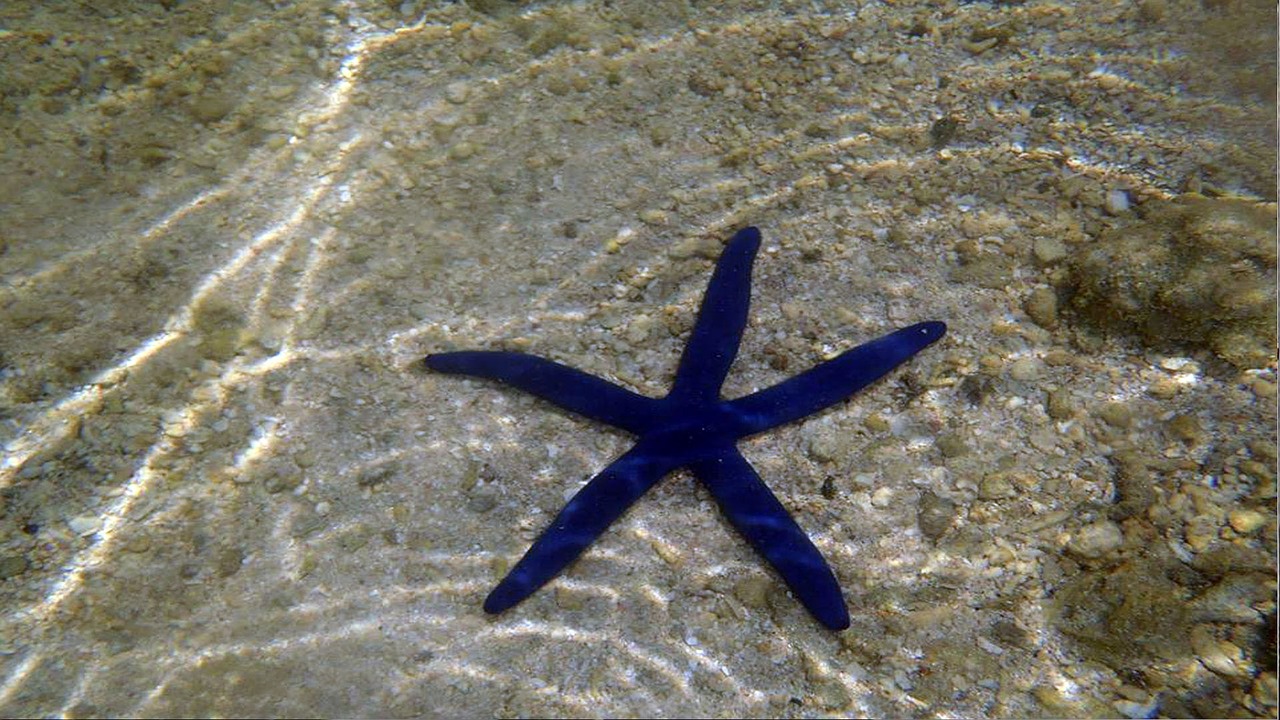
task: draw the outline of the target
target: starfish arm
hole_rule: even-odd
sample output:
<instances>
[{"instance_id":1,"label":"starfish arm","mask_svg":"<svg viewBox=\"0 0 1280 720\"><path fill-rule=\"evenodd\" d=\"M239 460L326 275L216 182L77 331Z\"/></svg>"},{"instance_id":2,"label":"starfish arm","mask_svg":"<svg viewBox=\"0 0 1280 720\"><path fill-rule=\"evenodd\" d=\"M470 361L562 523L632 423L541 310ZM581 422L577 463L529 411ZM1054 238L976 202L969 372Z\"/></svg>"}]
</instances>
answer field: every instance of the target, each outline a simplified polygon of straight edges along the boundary
<instances>
[{"instance_id":1,"label":"starfish arm","mask_svg":"<svg viewBox=\"0 0 1280 720\"><path fill-rule=\"evenodd\" d=\"M679 464L678 460L655 452L643 440L587 483L566 505L515 566L487 597L483 609L490 614L500 613L522 601L554 577L573 561L642 495L659 480Z\"/></svg>"},{"instance_id":2,"label":"starfish arm","mask_svg":"<svg viewBox=\"0 0 1280 720\"><path fill-rule=\"evenodd\" d=\"M426 367L437 372L466 375L494 380L510 385L577 414L638 434L647 430L653 424L658 401L633 392L591 375L555 362L527 354L495 351L463 351L427 355L424 361Z\"/></svg>"},{"instance_id":3,"label":"starfish arm","mask_svg":"<svg viewBox=\"0 0 1280 720\"><path fill-rule=\"evenodd\" d=\"M754 434L802 418L843 400L883 376L944 335L946 330L945 323L935 321L919 323L896 331L852 349L799 375L771 387L729 402L728 407L741 419L742 435Z\"/></svg>"},{"instance_id":4,"label":"starfish arm","mask_svg":"<svg viewBox=\"0 0 1280 720\"><path fill-rule=\"evenodd\" d=\"M690 469L710 491L732 524L777 571L795 595L815 618L831 630L843 630L850 625L849 615L837 580L818 550L737 449L729 446L717 456L692 463Z\"/></svg>"},{"instance_id":5,"label":"starfish arm","mask_svg":"<svg viewBox=\"0 0 1280 720\"><path fill-rule=\"evenodd\" d=\"M680 361L670 396L713 401L718 399L721 386L736 356L746 323L750 298L752 264L762 239L757 228L747 227L737 232L729 242L719 259L703 299L696 323Z\"/></svg>"}]
</instances>

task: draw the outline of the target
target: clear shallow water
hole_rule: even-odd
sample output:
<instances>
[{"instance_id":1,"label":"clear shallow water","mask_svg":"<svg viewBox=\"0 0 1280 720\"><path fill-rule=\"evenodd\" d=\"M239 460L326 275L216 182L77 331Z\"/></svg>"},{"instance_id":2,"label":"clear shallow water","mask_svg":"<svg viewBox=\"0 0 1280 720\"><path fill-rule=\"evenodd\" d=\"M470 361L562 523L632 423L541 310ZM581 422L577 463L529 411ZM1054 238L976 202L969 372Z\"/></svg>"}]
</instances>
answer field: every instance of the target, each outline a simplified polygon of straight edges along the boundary
<instances>
[{"instance_id":1,"label":"clear shallow water","mask_svg":"<svg viewBox=\"0 0 1280 720\"><path fill-rule=\"evenodd\" d=\"M1074 252L1146 217L1182 189L1274 196L1274 74L1265 12L1115 4L1082 12L1050 5L636 6L414 7L299 5L274 13L233 3L85 17L14 6L8 12L3 270L3 664L5 714L608 715L1111 715L1155 706L1172 716L1266 710L1265 598L1274 558L1274 367L1232 367L1207 346L1157 347L1123 332L1105 338L1064 309L1050 318L1025 305L1036 289L1057 288ZM526 348L656 395L666 387L720 242L744 223L764 230L750 325L725 393L746 394L898 324L946 319L950 343L837 410L744 445L744 451L837 568L855 623L838 637L812 622L684 474L663 482L562 579L498 620L480 613L481 598L576 487L629 445L627 440L502 389L423 376L413 366L425 352L454 347ZM1145 632L1121 607L1139 607L1174 640L1141 639L1118 651L1108 636ZM1112 509L1131 477L1152 496L1129 517Z\"/></svg>"}]
</instances>

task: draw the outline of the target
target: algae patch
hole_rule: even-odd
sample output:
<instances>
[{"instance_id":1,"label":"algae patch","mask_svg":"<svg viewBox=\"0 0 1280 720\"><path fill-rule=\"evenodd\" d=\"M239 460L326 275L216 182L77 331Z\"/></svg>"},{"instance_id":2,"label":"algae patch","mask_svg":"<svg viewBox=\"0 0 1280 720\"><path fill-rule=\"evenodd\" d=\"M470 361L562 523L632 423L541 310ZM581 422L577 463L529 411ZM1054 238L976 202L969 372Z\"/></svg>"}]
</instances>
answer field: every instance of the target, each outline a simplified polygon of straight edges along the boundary
<instances>
[{"instance_id":1,"label":"algae patch","mask_svg":"<svg viewBox=\"0 0 1280 720\"><path fill-rule=\"evenodd\" d=\"M1069 287L1073 294L1071 306L1085 318L1108 330L1134 333L1155 344L1173 342L1204 346L1237 367L1257 367L1265 364L1274 356L1276 312L1276 226L1275 205L1236 199L1219 199L1187 194L1171 201L1151 201L1143 205L1143 221L1109 230L1095 243L1081 249L1072 260Z\"/></svg>"},{"instance_id":2,"label":"algae patch","mask_svg":"<svg viewBox=\"0 0 1280 720\"><path fill-rule=\"evenodd\" d=\"M1052 623L1062 632L1076 641L1076 647L1086 657L1118 668L1141 666L1152 662L1173 661L1189 655L1191 625L1184 591L1171 581L1151 562L1141 560L1109 571L1103 570L1084 573L1068 583L1057 592L1051 610Z\"/></svg>"}]
</instances>

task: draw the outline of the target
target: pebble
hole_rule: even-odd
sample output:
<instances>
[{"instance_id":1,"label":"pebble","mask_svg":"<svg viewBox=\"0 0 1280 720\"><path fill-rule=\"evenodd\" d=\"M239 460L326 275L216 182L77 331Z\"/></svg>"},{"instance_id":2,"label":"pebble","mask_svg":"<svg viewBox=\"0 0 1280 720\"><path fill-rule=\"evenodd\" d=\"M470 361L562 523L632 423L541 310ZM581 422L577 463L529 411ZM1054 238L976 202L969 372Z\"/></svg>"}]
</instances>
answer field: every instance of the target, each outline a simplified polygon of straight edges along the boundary
<instances>
[{"instance_id":1,"label":"pebble","mask_svg":"<svg viewBox=\"0 0 1280 720\"><path fill-rule=\"evenodd\" d=\"M736 582L733 589L733 594L744 606L757 610L766 608L771 582L769 578L757 575L753 575Z\"/></svg>"},{"instance_id":2,"label":"pebble","mask_svg":"<svg viewBox=\"0 0 1280 720\"><path fill-rule=\"evenodd\" d=\"M1120 428L1127 428L1132 424L1133 416L1132 411L1126 403L1118 402L1110 402L1103 406L1099 411L1098 415L1104 422L1113 427Z\"/></svg>"},{"instance_id":3,"label":"pebble","mask_svg":"<svg viewBox=\"0 0 1280 720\"><path fill-rule=\"evenodd\" d=\"M1037 260L1043 265L1051 265L1060 261L1066 257L1067 253L1067 249L1064 243L1059 239L1055 237L1042 237L1036 239L1033 246L1033 252Z\"/></svg>"},{"instance_id":4,"label":"pebble","mask_svg":"<svg viewBox=\"0 0 1280 720\"><path fill-rule=\"evenodd\" d=\"M1119 548L1123 541L1123 534L1119 526L1107 519L1081 528L1071 539L1067 545L1067 550L1078 556L1086 558L1098 558Z\"/></svg>"},{"instance_id":5,"label":"pebble","mask_svg":"<svg viewBox=\"0 0 1280 720\"><path fill-rule=\"evenodd\" d=\"M102 519L96 516L87 515L83 515L73 518L68 521L68 525L72 532L78 535L83 536L91 535L97 532L101 529L103 523Z\"/></svg>"},{"instance_id":6,"label":"pebble","mask_svg":"<svg viewBox=\"0 0 1280 720\"><path fill-rule=\"evenodd\" d=\"M938 437L936 445L944 457L950 458L962 456L967 454L971 451L962 436L956 433L947 433Z\"/></svg>"},{"instance_id":7,"label":"pebble","mask_svg":"<svg viewBox=\"0 0 1280 720\"><path fill-rule=\"evenodd\" d=\"M1255 510L1249 509L1237 509L1230 512L1228 516L1228 520L1232 528L1237 532L1243 534L1249 534L1264 526L1267 520L1267 516Z\"/></svg>"},{"instance_id":8,"label":"pebble","mask_svg":"<svg viewBox=\"0 0 1280 720\"><path fill-rule=\"evenodd\" d=\"M926 491L921 494L917 511L917 523L922 534L931 541L936 541L950 529L956 514L956 508L955 503L930 491Z\"/></svg>"},{"instance_id":9,"label":"pebble","mask_svg":"<svg viewBox=\"0 0 1280 720\"><path fill-rule=\"evenodd\" d=\"M469 87L467 83L463 81L458 81L449 84L445 89L445 94L446 98L450 103L457 104L465 103L469 95Z\"/></svg>"},{"instance_id":10,"label":"pebble","mask_svg":"<svg viewBox=\"0 0 1280 720\"><path fill-rule=\"evenodd\" d=\"M1252 696L1255 701L1266 707L1276 707L1278 703L1278 695L1277 678L1274 673L1262 673L1254 682L1252 690Z\"/></svg>"},{"instance_id":11,"label":"pebble","mask_svg":"<svg viewBox=\"0 0 1280 720\"><path fill-rule=\"evenodd\" d=\"M1039 378L1041 373L1041 365L1038 359L1031 357L1025 357L1017 360L1012 363L1009 370L1010 377L1015 380L1026 382L1033 381Z\"/></svg>"},{"instance_id":12,"label":"pebble","mask_svg":"<svg viewBox=\"0 0 1280 720\"><path fill-rule=\"evenodd\" d=\"M1052 418L1056 420L1067 420L1074 416L1075 412L1075 407L1069 392L1063 388L1059 388L1049 392L1046 401L1046 413Z\"/></svg>"},{"instance_id":13,"label":"pebble","mask_svg":"<svg viewBox=\"0 0 1280 720\"><path fill-rule=\"evenodd\" d=\"M1245 660L1242 650L1231 642L1217 639L1213 634L1211 627L1206 625L1198 625L1191 631L1191 643L1198 660L1207 668L1217 674L1228 677L1246 677L1251 674L1252 664Z\"/></svg>"},{"instance_id":14,"label":"pebble","mask_svg":"<svg viewBox=\"0 0 1280 720\"><path fill-rule=\"evenodd\" d=\"M584 605L583 598L581 593L572 589L561 586L556 586L554 593L554 597L556 604L560 609L572 611L582 609Z\"/></svg>"},{"instance_id":15,"label":"pebble","mask_svg":"<svg viewBox=\"0 0 1280 720\"><path fill-rule=\"evenodd\" d=\"M1204 433L1200 422L1194 415L1186 414L1179 414L1169 420L1166 427L1171 436L1185 443L1192 444L1197 443Z\"/></svg>"},{"instance_id":16,"label":"pebble","mask_svg":"<svg viewBox=\"0 0 1280 720\"><path fill-rule=\"evenodd\" d=\"M819 432L809 440L808 449L810 457L819 462L833 462L841 455L845 445L831 432Z\"/></svg>"},{"instance_id":17,"label":"pebble","mask_svg":"<svg viewBox=\"0 0 1280 720\"><path fill-rule=\"evenodd\" d=\"M29 563L27 559L20 555L12 555L0 559L0 580L5 579L19 575L25 572L29 567Z\"/></svg>"},{"instance_id":18,"label":"pebble","mask_svg":"<svg viewBox=\"0 0 1280 720\"><path fill-rule=\"evenodd\" d=\"M1056 292L1050 288L1037 288L1029 295L1024 304L1024 312L1038 325L1046 329L1055 329L1058 324L1058 300Z\"/></svg>"},{"instance_id":19,"label":"pebble","mask_svg":"<svg viewBox=\"0 0 1280 720\"><path fill-rule=\"evenodd\" d=\"M1015 497L1016 491L1007 473L993 473L984 477L980 484L978 496L983 500L994 500Z\"/></svg>"},{"instance_id":20,"label":"pebble","mask_svg":"<svg viewBox=\"0 0 1280 720\"><path fill-rule=\"evenodd\" d=\"M1261 616L1253 605L1266 602L1274 592L1274 577L1261 573L1245 573L1229 573L1189 605L1195 619L1204 622L1222 622L1246 624L1259 623Z\"/></svg>"},{"instance_id":21,"label":"pebble","mask_svg":"<svg viewBox=\"0 0 1280 720\"><path fill-rule=\"evenodd\" d=\"M1112 215L1119 215L1129 210L1130 206L1129 193L1124 190L1116 189L1108 191L1105 201L1105 210Z\"/></svg>"},{"instance_id":22,"label":"pebble","mask_svg":"<svg viewBox=\"0 0 1280 720\"><path fill-rule=\"evenodd\" d=\"M1153 698L1144 703L1127 700L1115 701L1112 704L1121 715L1132 720L1137 720L1157 717L1159 709L1159 703L1158 698Z\"/></svg>"},{"instance_id":23,"label":"pebble","mask_svg":"<svg viewBox=\"0 0 1280 720\"><path fill-rule=\"evenodd\" d=\"M881 487L873 492L871 498L871 503L874 507L881 508L888 506L892 501L893 491L887 487Z\"/></svg>"}]
</instances>

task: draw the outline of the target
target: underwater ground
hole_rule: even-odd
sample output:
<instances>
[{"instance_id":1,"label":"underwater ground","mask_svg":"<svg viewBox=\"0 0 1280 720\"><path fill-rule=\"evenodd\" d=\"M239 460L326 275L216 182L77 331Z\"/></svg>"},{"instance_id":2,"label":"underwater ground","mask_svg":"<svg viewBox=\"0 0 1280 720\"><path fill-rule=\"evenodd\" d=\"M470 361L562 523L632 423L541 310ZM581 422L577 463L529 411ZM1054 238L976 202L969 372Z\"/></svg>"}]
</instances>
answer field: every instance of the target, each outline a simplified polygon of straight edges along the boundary
<instances>
[{"instance_id":1,"label":"underwater ground","mask_svg":"<svg viewBox=\"0 0 1280 720\"><path fill-rule=\"evenodd\" d=\"M1276 716L1276 5L1258 0L927 2L254 2L4 3L0 19L0 716L749 716L1037 717ZM535 352L652 396L666 391L722 243L746 224L762 229L748 326L725 396L747 395L896 327L941 319L948 336L845 404L741 444L742 451L834 567L852 614L852 628L836 634L815 623L684 471L662 481L558 579L504 615L485 616L480 602L578 487L632 444L629 438L497 385L425 373L424 354L472 347Z\"/></svg>"}]
</instances>

